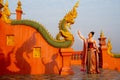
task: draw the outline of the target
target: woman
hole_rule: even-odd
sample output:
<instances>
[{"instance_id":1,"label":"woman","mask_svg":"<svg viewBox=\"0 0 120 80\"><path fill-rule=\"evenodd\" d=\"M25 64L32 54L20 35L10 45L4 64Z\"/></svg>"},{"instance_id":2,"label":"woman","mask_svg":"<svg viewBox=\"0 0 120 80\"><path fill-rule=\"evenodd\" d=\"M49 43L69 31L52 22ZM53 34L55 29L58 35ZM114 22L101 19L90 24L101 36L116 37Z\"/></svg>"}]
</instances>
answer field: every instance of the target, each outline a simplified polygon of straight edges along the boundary
<instances>
[{"instance_id":1,"label":"woman","mask_svg":"<svg viewBox=\"0 0 120 80\"><path fill-rule=\"evenodd\" d=\"M88 34L88 38L86 40L81 34L79 30L78 33L78 34L80 38L84 41L84 49L83 47L84 51L83 49L82 60L82 67L83 67L82 71L87 71L88 74L93 74L100 73L99 68L99 60L98 55L99 51L95 40L93 39L94 33L93 31Z\"/></svg>"}]
</instances>

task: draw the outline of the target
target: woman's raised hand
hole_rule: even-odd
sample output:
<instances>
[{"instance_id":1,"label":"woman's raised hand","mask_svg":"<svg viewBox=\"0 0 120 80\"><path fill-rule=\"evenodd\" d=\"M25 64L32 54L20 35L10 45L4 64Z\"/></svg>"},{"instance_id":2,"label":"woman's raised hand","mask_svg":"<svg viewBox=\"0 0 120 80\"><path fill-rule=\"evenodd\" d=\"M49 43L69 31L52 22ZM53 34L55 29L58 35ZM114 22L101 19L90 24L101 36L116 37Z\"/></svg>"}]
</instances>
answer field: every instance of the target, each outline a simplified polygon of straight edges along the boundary
<instances>
[{"instance_id":1,"label":"woman's raised hand","mask_svg":"<svg viewBox=\"0 0 120 80\"><path fill-rule=\"evenodd\" d=\"M78 31L78 35L82 34L81 33L79 29Z\"/></svg>"},{"instance_id":2,"label":"woman's raised hand","mask_svg":"<svg viewBox=\"0 0 120 80\"><path fill-rule=\"evenodd\" d=\"M81 34L80 30L78 30L78 35L82 40L86 40L85 39Z\"/></svg>"}]
</instances>

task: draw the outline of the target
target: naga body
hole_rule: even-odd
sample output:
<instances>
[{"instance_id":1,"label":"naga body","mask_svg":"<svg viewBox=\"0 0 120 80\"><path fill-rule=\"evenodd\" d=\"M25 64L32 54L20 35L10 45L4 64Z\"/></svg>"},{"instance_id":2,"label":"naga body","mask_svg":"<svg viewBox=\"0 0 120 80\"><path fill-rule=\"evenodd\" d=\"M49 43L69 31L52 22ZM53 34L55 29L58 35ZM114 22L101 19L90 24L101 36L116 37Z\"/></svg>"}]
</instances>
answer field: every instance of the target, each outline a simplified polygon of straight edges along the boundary
<instances>
[{"instance_id":1,"label":"naga body","mask_svg":"<svg viewBox=\"0 0 120 80\"><path fill-rule=\"evenodd\" d=\"M74 41L74 38L72 34L69 29L70 29L71 25L74 24L75 21L74 20L77 16L77 10L76 10L78 6L79 2L79 1L73 6L72 10L67 13L61 21L60 19L59 26L59 32L56 36L56 39L52 37L48 31L46 30L44 26L35 21L29 20L11 20L9 19L10 13L9 9L8 8L8 4L5 4L7 5L3 7L2 16L1 18L4 22L9 23L12 25L26 25L32 27L38 31L48 43L49 44L55 47L60 48L64 48L71 47Z\"/></svg>"}]
</instances>

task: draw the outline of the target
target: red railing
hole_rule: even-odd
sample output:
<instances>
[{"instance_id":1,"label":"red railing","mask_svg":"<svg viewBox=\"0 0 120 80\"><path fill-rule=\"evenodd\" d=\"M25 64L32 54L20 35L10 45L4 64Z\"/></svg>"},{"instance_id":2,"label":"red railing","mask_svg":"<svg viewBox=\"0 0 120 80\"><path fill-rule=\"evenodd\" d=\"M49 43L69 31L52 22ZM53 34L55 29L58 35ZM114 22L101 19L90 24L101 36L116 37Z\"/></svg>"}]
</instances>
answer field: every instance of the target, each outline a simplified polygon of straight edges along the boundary
<instances>
[{"instance_id":1,"label":"red railing","mask_svg":"<svg viewBox=\"0 0 120 80\"><path fill-rule=\"evenodd\" d=\"M71 64L74 65L80 65L81 63L81 55L82 51L76 51L72 54L71 59Z\"/></svg>"}]
</instances>

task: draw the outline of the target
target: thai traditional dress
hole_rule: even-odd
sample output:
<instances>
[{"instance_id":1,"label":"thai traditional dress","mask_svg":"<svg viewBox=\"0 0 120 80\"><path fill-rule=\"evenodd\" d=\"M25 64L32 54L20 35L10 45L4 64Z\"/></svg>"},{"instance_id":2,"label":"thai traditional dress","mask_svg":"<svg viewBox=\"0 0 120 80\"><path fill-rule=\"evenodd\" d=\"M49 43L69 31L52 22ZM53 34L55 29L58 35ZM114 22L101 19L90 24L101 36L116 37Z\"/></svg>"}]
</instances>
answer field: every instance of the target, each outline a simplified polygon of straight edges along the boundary
<instances>
[{"instance_id":1,"label":"thai traditional dress","mask_svg":"<svg viewBox=\"0 0 120 80\"><path fill-rule=\"evenodd\" d=\"M87 73L90 74L95 74L100 72L99 69L99 61L98 54L97 47L96 47L94 42L89 42L86 40L85 39L84 44L83 56L82 63L83 69L86 70Z\"/></svg>"}]
</instances>

